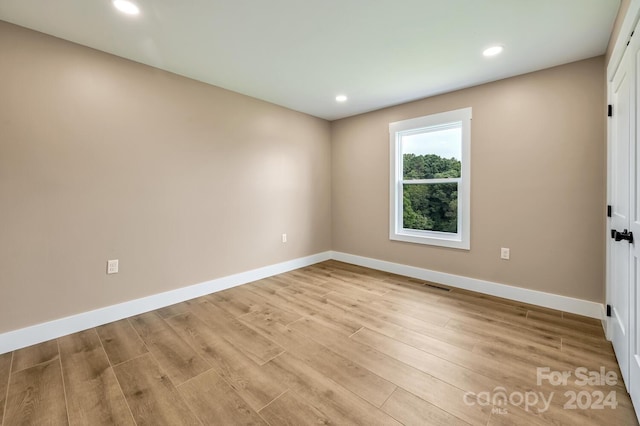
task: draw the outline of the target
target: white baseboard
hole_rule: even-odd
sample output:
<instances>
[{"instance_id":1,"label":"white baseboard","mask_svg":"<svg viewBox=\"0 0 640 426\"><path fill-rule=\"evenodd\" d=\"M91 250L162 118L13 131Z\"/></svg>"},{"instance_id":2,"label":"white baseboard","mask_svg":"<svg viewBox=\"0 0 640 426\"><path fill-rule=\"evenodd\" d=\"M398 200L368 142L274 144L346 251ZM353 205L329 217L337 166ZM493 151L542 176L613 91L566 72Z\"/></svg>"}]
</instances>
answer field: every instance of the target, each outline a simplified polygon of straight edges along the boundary
<instances>
[{"instance_id":1,"label":"white baseboard","mask_svg":"<svg viewBox=\"0 0 640 426\"><path fill-rule=\"evenodd\" d=\"M497 283L425 269L386 261L333 251L330 255L332 259L361 266L441 284L512 300L549 308L563 311L603 320L604 304L554 294Z\"/></svg>"},{"instance_id":2,"label":"white baseboard","mask_svg":"<svg viewBox=\"0 0 640 426\"><path fill-rule=\"evenodd\" d=\"M259 268L252 270L173 290L67 317L0 334L0 354L22 348L125 318L226 289L324 261L331 259L331 252L327 251L313 255Z\"/></svg>"},{"instance_id":3,"label":"white baseboard","mask_svg":"<svg viewBox=\"0 0 640 426\"><path fill-rule=\"evenodd\" d=\"M39 324L0 334L0 354L8 352L77 332L202 296L331 259L388 272L522 302L578 314L606 321L604 305L599 303L461 276L334 251L328 251L310 256L263 267L162 293Z\"/></svg>"}]
</instances>

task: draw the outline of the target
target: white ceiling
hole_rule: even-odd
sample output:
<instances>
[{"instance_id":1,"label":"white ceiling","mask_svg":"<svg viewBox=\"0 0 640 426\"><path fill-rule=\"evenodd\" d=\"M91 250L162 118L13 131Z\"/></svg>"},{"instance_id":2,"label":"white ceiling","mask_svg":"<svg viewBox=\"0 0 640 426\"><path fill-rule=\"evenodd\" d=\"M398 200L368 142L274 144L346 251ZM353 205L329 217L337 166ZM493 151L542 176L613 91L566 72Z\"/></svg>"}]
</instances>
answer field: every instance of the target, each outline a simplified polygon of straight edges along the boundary
<instances>
[{"instance_id":1,"label":"white ceiling","mask_svg":"<svg viewBox=\"0 0 640 426\"><path fill-rule=\"evenodd\" d=\"M136 0L142 13L135 17L123 15L112 7L111 0L0 0L0 19L146 64L313 115L331 120L413 100L603 54L606 48L620 0L209 0ZM496 58L484 58L480 52L492 44L503 44L506 50ZM346 94L350 99L341 105L335 101L336 94Z\"/></svg>"}]
</instances>

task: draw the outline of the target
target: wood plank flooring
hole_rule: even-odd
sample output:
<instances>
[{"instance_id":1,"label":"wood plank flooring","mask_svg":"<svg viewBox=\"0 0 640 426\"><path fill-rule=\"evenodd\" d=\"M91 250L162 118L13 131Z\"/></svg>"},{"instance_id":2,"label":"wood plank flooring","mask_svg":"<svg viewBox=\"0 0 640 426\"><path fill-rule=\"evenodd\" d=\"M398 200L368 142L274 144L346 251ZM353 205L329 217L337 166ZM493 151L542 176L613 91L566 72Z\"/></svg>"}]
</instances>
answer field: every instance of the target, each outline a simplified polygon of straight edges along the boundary
<instances>
[{"instance_id":1,"label":"wood plank flooring","mask_svg":"<svg viewBox=\"0 0 640 426\"><path fill-rule=\"evenodd\" d=\"M270 425L606 425L638 425L610 343L606 341L599 321L570 314L442 286L433 287L421 281L333 261L328 261L26 348L0 356L0 425ZM584 366L586 372L614 371L618 378L616 384L579 383L576 369ZM559 385L539 379L538 368L547 368L549 372L570 372L567 382Z\"/></svg>"}]
</instances>

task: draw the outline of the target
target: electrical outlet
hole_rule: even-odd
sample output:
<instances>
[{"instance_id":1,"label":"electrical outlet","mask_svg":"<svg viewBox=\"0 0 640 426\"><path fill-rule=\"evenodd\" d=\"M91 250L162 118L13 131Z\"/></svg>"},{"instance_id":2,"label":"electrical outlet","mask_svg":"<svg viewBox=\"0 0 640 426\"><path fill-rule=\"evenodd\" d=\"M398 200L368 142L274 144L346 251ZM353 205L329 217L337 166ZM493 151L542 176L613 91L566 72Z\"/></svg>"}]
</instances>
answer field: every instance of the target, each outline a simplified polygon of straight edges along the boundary
<instances>
[{"instance_id":1,"label":"electrical outlet","mask_svg":"<svg viewBox=\"0 0 640 426\"><path fill-rule=\"evenodd\" d=\"M282 243L286 243L287 241L287 235L288 234L284 233L282 235Z\"/></svg>"},{"instance_id":2,"label":"electrical outlet","mask_svg":"<svg viewBox=\"0 0 640 426\"><path fill-rule=\"evenodd\" d=\"M505 260L509 260L510 258L510 249L508 248L501 248L501 253L500 255L501 259Z\"/></svg>"},{"instance_id":3,"label":"electrical outlet","mask_svg":"<svg viewBox=\"0 0 640 426\"><path fill-rule=\"evenodd\" d=\"M118 273L119 269L119 262L118 258L113 260L108 260L107 265L107 274L113 274Z\"/></svg>"}]
</instances>

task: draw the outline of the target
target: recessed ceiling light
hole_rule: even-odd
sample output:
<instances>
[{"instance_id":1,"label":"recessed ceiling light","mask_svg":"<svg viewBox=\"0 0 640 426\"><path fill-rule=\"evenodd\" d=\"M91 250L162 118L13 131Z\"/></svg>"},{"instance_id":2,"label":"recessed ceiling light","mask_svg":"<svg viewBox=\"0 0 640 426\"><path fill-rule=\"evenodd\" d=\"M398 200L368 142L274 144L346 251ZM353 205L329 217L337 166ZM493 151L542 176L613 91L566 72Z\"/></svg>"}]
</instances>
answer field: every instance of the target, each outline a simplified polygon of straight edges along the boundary
<instances>
[{"instance_id":1,"label":"recessed ceiling light","mask_svg":"<svg viewBox=\"0 0 640 426\"><path fill-rule=\"evenodd\" d=\"M113 0L113 4L115 8L122 12L126 14L133 15L137 15L141 12L138 6L132 2L127 0Z\"/></svg>"},{"instance_id":2,"label":"recessed ceiling light","mask_svg":"<svg viewBox=\"0 0 640 426\"><path fill-rule=\"evenodd\" d=\"M502 46L496 45L498 46L493 46L488 48L483 51L483 55L487 57L489 57L494 56L499 54L504 50L503 46Z\"/></svg>"},{"instance_id":3,"label":"recessed ceiling light","mask_svg":"<svg viewBox=\"0 0 640 426\"><path fill-rule=\"evenodd\" d=\"M339 95L335 98L337 102L344 102L348 99L346 95Z\"/></svg>"}]
</instances>

